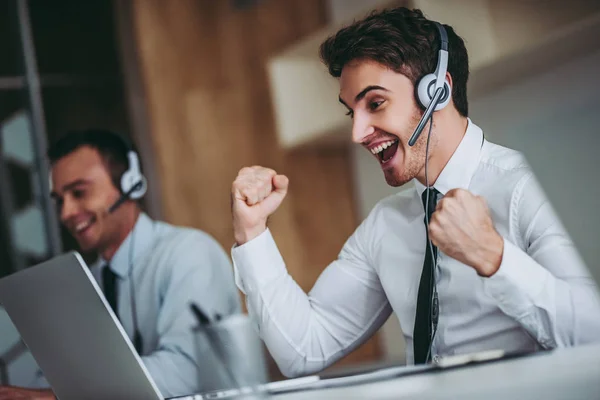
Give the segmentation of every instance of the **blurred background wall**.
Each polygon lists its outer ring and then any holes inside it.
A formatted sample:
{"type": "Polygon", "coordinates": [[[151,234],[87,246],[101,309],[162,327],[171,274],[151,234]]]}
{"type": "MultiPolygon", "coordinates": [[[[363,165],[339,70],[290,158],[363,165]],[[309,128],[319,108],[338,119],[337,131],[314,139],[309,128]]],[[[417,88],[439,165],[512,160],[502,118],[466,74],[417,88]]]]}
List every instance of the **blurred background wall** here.
{"type": "MultiPolygon", "coordinates": [[[[154,160],[161,186],[160,196],[165,219],[174,223],[199,227],[214,235],[227,250],[233,243],[229,200],[231,184],[240,168],[251,165],[265,165],[289,176],[291,183],[288,199],[271,220],[271,228],[291,274],[304,290],[309,290],[322,270],[335,256],[357,223],[348,148],[282,150],[276,135],[266,65],[269,58],[327,23],[326,4],[321,0],[262,1],[236,8],[232,2],[206,0],[152,1],[140,0],[120,5],[129,8],[134,43],[138,53],[142,83],[150,122],[149,130],[155,156],[154,160]]],[[[376,359],[379,353],[376,337],[343,362],[376,359]]]]}
{"type": "MultiPolygon", "coordinates": [[[[326,265],[336,257],[343,243],[378,200],[401,189],[387,187],[377,164],[362,148],[350,145],[350,123],[337,101],[337,82],[329,77],[317,57],[318,44],[341,25],[374,8],[401,4],[420,8],[432,18],[451,25],[465,38],[471,61],[470,99],[472,120],[483,128],[488,139],[526,152],[541,181],[574,178],[555,174],[557,163],[582,164],[583,154],[590,156],[597,136],[600,47],[600,4],[594,0],[452,0],[379,1],[375,0],[53,0],[6,0],[0,3],[0,154],[0,277],[75,247],[71,238],[59,228],[47,197],[47,167],[42,160],[46,142],[69,129],[89,127],[111,128],[130,137],[137,145],[150,186],[143,205],[150,215],[177,224],[196,227],[212,234],[227,251],[233,243],[229,195],[231,183],[242,166],[261,164],[290,176],[291,185],[287,199],[270,223],[291,275],[308,291],[326,265]],[[563,160],[544,159],[544,146],[565,147],[563,160]]],[[[380,333],[332,368],[405,361],[402,333],[396,317],[392,316],[380,333]]],[[[36,371],[34,359],[17,346],[20,337],[0,308],[0,355],[10,353],[9,374],[11,384],[28,385],[36,371]]],[[[573,236],[584,240],[594,220],[580,221],[573,215],[560,215],[573,236]]],[[[580,249],[587,259],[600,255],[595,241],[588,239],[580,249]]],[[[591,201],[600,195],[598,187],[582,179],[591,201]]],[[[559,202],[572,201],[567,193],[552,193],[559,202]]],[[[586,171],[597,170],[598,165],[581,164],[586,171]]],[[[281,377],[272,362],[272,378],[281,377]]]]}

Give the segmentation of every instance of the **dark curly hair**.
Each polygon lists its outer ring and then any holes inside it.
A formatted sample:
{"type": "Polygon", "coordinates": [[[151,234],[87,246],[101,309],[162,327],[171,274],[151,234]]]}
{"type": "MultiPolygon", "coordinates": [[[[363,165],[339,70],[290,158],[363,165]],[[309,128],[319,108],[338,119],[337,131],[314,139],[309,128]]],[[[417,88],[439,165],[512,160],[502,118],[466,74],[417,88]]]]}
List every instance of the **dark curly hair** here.
{"type": "MultiPolygon", "coordinates": [[[[434,72],[437,62],[440,45],[438,29],[432,21],[427,19],[419,9],[412,10],[401,7],[371,13],[365,18],[345,27],[320,45],[320,56],[332,76],[338,78],[346,64],[354,60],[372,60],[408,77],[416,87],[418,80],[426,74],[434,72]]],[[[464,117],[468,117],[467,83],[469,74],[468,55],[463,39],[458,36],[452,27],[443,25],[448,35],[449,45],[448,71],[452,77],[453,82],[452,99],[459,113],[464,117]]]]}

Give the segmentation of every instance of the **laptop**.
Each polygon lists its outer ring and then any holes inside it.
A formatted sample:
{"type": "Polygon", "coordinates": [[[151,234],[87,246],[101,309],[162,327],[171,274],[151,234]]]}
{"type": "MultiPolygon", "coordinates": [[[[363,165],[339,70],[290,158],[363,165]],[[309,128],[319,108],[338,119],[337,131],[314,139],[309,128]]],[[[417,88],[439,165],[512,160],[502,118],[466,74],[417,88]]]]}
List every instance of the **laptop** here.
{"type": "MultiPolygon", "coordinates": [[[[156,385],[86,264],[78,252],[70,252],[0,279],[0,301],[18,330],[23,341],[32,353],[57,397],[61,400],[97,400],[116,399],[139,400],[165,400],[156,385]]],[[[319,380],[317,375],[266,383],[253,388],[247,387],[172,397],[168,399],[190,400],[234,398],[258,392],[274,394],[292,390],[319,380]]]]}
{"type": "Polygon", "coordinates": [[[99,399],[160,400],[164,399],[99,287],[81,256],[75,252],[70,252],[8,276],[0,280],[0,301],[42,370],[57,397],[62,400],[99,399]]]}

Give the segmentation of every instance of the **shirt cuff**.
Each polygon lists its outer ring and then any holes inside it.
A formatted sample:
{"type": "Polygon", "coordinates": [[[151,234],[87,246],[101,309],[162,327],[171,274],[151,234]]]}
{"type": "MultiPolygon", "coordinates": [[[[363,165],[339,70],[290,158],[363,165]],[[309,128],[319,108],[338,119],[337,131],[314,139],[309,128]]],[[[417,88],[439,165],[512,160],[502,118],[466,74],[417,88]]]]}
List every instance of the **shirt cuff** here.
{"type": "Polygon", "coordinates": [[[234,245],[231,250],[231,254],[234,270],[235,283],[242,292],[246,294],[268,284],[279,276],[287,273],[284,261],[273,238],[268,227],[262,234],[240,246],[234,245]]]}
{"type": "Polygon", "coordinates": [[[536,304],[548,282],[552,277],[550,273],[541,266],[526,253],[504,238],[504,250],[501,265],[495,274],[490,277],[484,278],[484,290],[497,301],[503,312],[515,319],[519,319],[530,313],[532,309],[536,304]]]}

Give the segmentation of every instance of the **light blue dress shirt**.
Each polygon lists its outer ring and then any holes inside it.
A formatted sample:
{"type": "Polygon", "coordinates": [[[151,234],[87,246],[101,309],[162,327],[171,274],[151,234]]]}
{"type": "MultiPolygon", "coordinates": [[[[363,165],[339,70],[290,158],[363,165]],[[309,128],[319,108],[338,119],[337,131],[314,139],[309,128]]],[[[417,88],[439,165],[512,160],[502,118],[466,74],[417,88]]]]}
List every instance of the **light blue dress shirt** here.
{"type": "MultiPolygon", "coordinates": [[[[198,323],[190,309],[190,303],[195,303],[210,316],[220,315],[225,316],[241,312],[239,295],[235,286],[230,260],[220,245],[210,235],[198,230],[175,226],[150,219],[146,214],[141,214],[133,230],[109,262],[110,267],[118,277],[118,315],[122,325],[132,342],[136,323],[142,338],[142,347],[140,356],[163,396],[170,397],[196,393],[203,390],[203,384],[199,378],[198,367],[203,361],[202,356],[197,354],[194,340],[193,329],[198,323]]],[[[102,270],[107,262],[101,259],[89,268],[102,288],[102,270]]]]}

